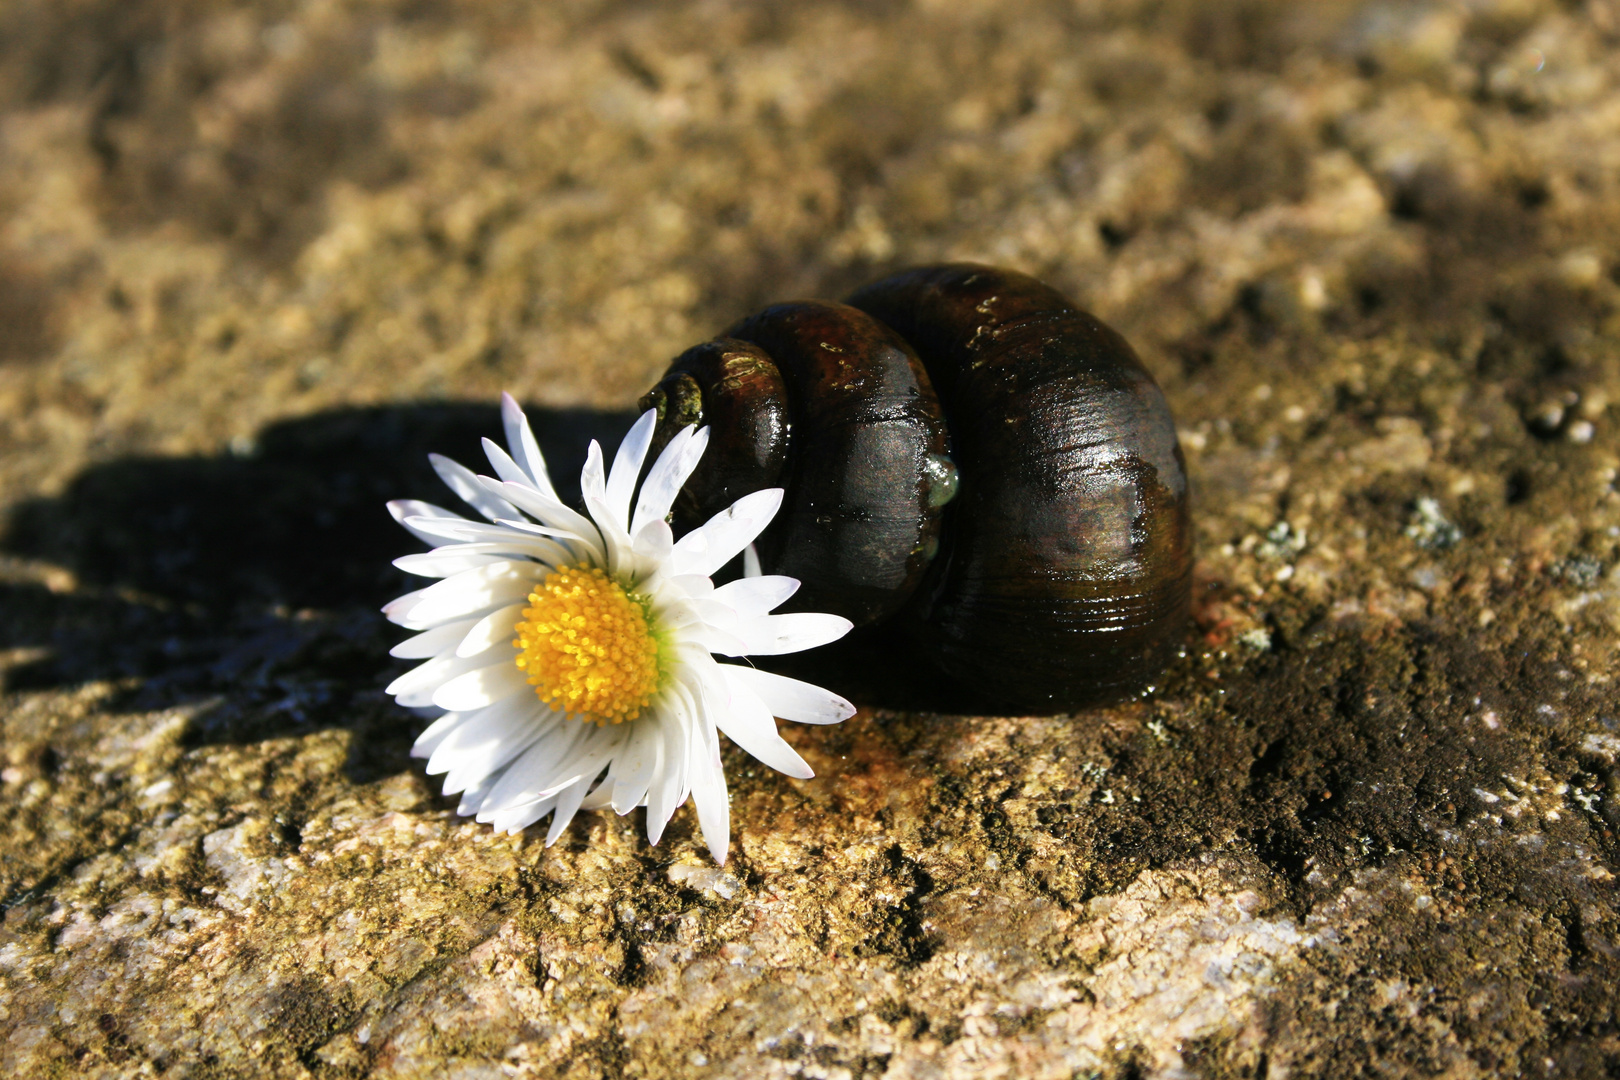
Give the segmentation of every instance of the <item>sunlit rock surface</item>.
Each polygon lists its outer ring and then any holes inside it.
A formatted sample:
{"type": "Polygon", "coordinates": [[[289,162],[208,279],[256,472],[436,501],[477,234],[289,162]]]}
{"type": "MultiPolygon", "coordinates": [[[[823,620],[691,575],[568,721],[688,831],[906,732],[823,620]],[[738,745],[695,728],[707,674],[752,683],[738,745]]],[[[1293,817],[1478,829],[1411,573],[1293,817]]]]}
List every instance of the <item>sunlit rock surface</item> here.
{"type": "Polygon", "coordinates": [[[8,1076],[543,1077],[1608,1076],[1620,1068],[1620,841],[1620,493],[1620,8],[1610,0],[1370,4],[1187,0],[1158,3],[256,3],[19,0],[0,10],[0,896],[0,1073],[8,1076]],[[1049,279],[1131,338],[1171,399],[1196,487],[1200,592],[1185,654],[1143,700],[1039,721],[868,709],[839,728],[784,730],[819,775],[794,782],[728,750],[735,841],[723,869],[704,856],[689,809],[649,848],[639,815],[584,814],[553,849],[461,820],[407,751],[422,722],[384,698],[394,634],[375,609],[406,586],[387,561],[415,546],[381,511],[386,497],[438,497],[426,452],[475,460],[502,388],[526,400],[559,475],[576,474],[588,437],[614,438],[670,356],[769,300],[842,293],[899,265],[953,257],[1005,263],[1049,279]]]}

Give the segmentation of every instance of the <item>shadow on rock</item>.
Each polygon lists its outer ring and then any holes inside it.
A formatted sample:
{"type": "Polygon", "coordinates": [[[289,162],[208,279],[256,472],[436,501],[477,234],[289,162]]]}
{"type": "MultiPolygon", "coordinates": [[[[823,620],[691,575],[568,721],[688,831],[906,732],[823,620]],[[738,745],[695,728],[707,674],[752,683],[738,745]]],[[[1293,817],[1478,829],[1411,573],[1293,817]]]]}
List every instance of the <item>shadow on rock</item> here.
{"type": "MultiPolygon", "coordinates": [[[[354,739],[375,763],[350,759],[357,778],[398,770],[407,727],[381,689],[402,664],[386,655],[400,635],[376,610],[392,597],[421,584],[392,567],[391,559],[422,548],[384,510],[388,498],[414,497],[460,508],[431,471],[426,454],[438,451],[476,468],[485,462],[478,439],[501,436],[498,409],[484,405],[416,405],[335,410],[272,425],[241,452],[216,457],[129,458],[92,466],[59,497],[25,502],[13,510],[0,550],[70,569],[78,584],[61,592],[36,583],[0,584],[0,646],[43,651],[5,674],[11,689],[56,687],[105,680],[121,684],[118,707],[138,711],[201,704],[189,737],[196,743],[256,741],[331,726],[384,737],[354,739]]],[[[563,497],[571,499],[590,438],[615,445],[634,416],[581,410],[528,410],[563,497]]]]}

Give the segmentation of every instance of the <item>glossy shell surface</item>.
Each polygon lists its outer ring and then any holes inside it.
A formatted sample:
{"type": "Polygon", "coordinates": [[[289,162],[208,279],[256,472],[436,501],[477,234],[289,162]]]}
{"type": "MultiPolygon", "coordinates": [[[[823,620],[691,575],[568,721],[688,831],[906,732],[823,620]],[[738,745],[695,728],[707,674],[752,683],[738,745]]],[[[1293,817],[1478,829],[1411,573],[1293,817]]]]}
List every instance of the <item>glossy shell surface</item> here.
{"type": "Polygon", "coordinates": [[[861,627],[828,657],[875,674],[879,688],[908,687],[899,697],[965,710],[1050,713],[1130,696],[1151,680],[1180,641],[1190,602],[1192,552],[1187,481],[1173,422],[1159,388],[1124,339],[1049,287],[1021,272],[955,263],[905,271],[861,289],[844,304],[812,300],[771,306],[679,358],[647,402],[666,410],[660,438],[682,423],[706,422],[714,429],[712,450],[693,482],[688,510],[701,519],[750,489],[779,484],[787,489],[783,511],[757,545],[765,571],[788,574],[804,582],[794,608],[844,613],[861,627]]]}
{"type": "Polygon", "coordinates": [[[971,265],[951,265],[906,271],[858,291],[849,301],[890,326],[918,350],[941,400],[961,483],[957,498],[948,506],[944,545],[923,587],[901,616],[901,627],[921,652],[986,700],[1041,712],[1124,697],[1153,676],[1177,641],[1188,614],[1192,564],[1188,493],[1184,461],[1164,397],[1125,339],[1049,287],[1018,272],[971,265]]]}
{"type": "Polygon", "coordinates": [[[799,609],[837,612],[863,626],[888,617],[903,606],[919,584],[938,548],[940,511],[918,480],[931,458],[942,458],[947,446],[938,400],[915,353],[893,330],[853,307],[818,300],[775,305],[733,326],[726,335],[755,343],[774,359],[786,382],[791,447],[782,481],[786,494],[783,509],[757,544],[763,567],[802,581],[794,603],[799,609]]]}

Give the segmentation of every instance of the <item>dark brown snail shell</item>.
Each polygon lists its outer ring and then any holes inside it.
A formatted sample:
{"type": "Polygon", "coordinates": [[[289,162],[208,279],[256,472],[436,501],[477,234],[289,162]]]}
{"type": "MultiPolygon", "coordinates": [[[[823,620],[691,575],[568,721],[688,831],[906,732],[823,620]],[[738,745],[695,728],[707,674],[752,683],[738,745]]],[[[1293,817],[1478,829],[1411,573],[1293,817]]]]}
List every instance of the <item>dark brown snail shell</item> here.
{"type": "Polygon", "coordinates": [[[711,446],[677,511],[699,521],[760,486],[784,486],[784,507],[757,545],[765,572],[793,575],[804,583],[793,606],[847,615],[861,628],[843,651],[902,681],[946,690],[930,697],[974,709],[1050,713],[1130,696],[1159,672],[1187,622],[1191,584],[1191,535],[1184,461],[1163,395],[1124,339],[1049,287],[1020,272],[955,263],[907,270],[859,290],[845,304],[811,301],[774,305],[679,357],[642,405],[661,409],[660,440],[688,422],[711,425],[711,446]]]}

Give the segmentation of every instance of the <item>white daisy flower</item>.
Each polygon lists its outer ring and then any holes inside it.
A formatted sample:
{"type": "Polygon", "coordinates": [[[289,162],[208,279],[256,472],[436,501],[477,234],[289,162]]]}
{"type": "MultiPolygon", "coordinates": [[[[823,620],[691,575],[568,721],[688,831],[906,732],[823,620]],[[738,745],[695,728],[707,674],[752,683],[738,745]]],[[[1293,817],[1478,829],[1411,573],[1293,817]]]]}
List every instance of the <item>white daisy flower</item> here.
{"type": "Polygon", "coordinates": [[[400,705],[447,710],[415,741],[413,756],[427,758],[429,774],[446,773],[444,793],[463,792],[458,811],[512,834],[551,814],[546,844],[552,845],[580,809],[645,807],[649,842],[656,844],[676,808],[691,796],[712,858],[723,865],[729,844],[729,809],[717,731],[775,770],[806,779],[813,771],[778,734],[773,717],[814,724],[838,723],[855,712],[844,698],[807,683],[714,658],[796,652],[836,640],[852,627],[844,617],[822,613],[769,614],[799,587],[792,577],[753,575],[716,587],[710,576],[751,544],[781,506],[781,489],[756,491],[676,542],[666,519],[676,494],[697,465],[708,441],[708,429],[683,428],[636,487],[657,421],[654,411],[643,415],[623,440],[610,471],[593,440],[581,478],[584,515],[559,500],[528,421],[511,395],[502,395],[502,413],[509,451],[483,440],[495,477],[479,476],[449,459],[432,455],[433,466],[452,491],[488,521],[476,521],[414,499],[388,503],[394,518],[434,549],[395,561],[406,572],[443,580],[394,600],[382,610],[391,621],[418,633],[391,650],[395,657],[426,659],[386,688],[400,705]]]}

